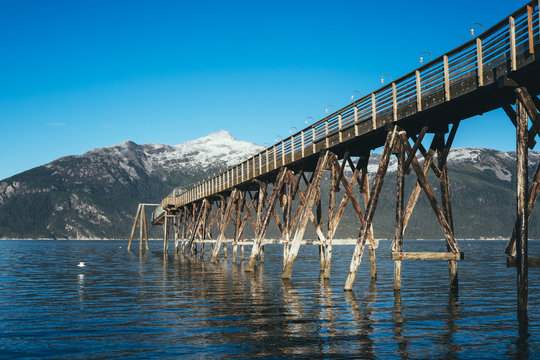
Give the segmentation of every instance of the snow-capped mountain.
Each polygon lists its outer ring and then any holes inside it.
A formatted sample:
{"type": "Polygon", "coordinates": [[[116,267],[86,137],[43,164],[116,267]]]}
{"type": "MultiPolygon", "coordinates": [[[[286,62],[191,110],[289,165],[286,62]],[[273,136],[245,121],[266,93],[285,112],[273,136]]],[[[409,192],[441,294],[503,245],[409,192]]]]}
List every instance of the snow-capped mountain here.
{"type": "Polygon", "coordinates": [[[176,145],[152,144],[139,145],[131,141],[112,146],[94,149],[80,156],[68,156],[0,181],[0,238],[14,237],[19,238],[123,238],[127,236],[136,206],[140,202],[159,203],[161,199],[175,188],[187,188],[210,175],[245,159],[262,150],[262,146],[235,139],[228,131],[220,131],[195,140],[176,145]],[[24,218],[18,214],[26,214],[24,218]]]}
{"type": "Polygon", "coordinates": [[[93,149],[82,155],[88,157],[107,157],[116,159],[125,167],[129,161],[133,161],[150,173],[166,169],[170,171],[191,168],[207,169],[216,167],[216,162],[223,166],[230,166],[238,163],[264,149],[265,147],[248,142],[236,140],[228,131],[223,130],[204,137],[177,145],[153,144],[138,145],[129,140],[120,144],[109,147],[93,149]]]}

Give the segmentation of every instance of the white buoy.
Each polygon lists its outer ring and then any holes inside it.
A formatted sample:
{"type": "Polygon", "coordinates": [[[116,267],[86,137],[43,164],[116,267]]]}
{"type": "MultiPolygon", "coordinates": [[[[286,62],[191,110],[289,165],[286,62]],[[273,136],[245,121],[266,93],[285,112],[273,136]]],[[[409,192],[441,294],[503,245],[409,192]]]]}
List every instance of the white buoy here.
{"type": "Polygon", "coordinates": [[[86,266],[84,262],[78,262],[80,263],[76,266],[81,267],[85,267],[86,266]]]}

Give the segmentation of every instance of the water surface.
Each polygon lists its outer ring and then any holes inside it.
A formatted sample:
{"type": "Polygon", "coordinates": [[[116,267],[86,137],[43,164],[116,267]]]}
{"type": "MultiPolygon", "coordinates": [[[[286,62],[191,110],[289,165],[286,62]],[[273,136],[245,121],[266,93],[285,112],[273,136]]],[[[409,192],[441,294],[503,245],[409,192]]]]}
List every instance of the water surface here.
{"type": "MultiPolygon", "coordinates": [[[[227,359],[234,358],[379,358],[383,359],[434,358],[463,359],[498,358],[540,358],[540,330],[539,269],[529,269],[529,326],[519,328],[516,312],[516,270],[505,267],[504,241],[459,241],[466,258],[459,263],[460,290],[457,296],[449,292],[447,263],[442,261],[403,261],[402,291],[398,295],[392,290],[393,263],[390,259],[389,242],[382,242],[377,254],[378,277],[376,282],[370,281],[368,257],[364,257],[353,293],[342,291],[352,252],[352,246],[335,246],[330,281],[319,278],[318,248],[314,246],[302,246],[290,281],[281,281],[282,249],[277,245],[266,245],[265,264],[254,273],[245,273],[243,263],[233,264],[230,257],[215,264],[208,263],[208,254],[202,259],[163,254],[161,242],[150,242],[151,250],[143,254],[126,252],[126,242],[110,241],[1,241],[0,246],[0,359],[40,358],[58,359],[193,358],[227,359]],[[87,263],[86,268],[77,267],[79,260],[87,263]]],[[[444,241],[405,241],[404,251],[444,251],[444,241]]],[[[529,255],[538,257],[540,242],[530,241],[529,255]]]]}

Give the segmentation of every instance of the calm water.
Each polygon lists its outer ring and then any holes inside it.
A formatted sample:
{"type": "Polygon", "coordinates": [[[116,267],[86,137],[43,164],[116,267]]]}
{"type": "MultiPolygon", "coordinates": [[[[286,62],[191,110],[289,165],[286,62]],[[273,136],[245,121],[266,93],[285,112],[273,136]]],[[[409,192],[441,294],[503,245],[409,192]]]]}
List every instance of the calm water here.
{"type": "MultiPolygon", "coordinates": [[[[315,246],[301,247],[291,281],[281,281],[281,246],[267,246],[265,265],[256,274],[244,273],[243,264],[233,265],[230,258],[214,265],[202,260],[162,255],[161,242],[151,242],[151,249],[147,254],[127,253],[125,241],[1,241],[0,246],[0,359],[38,358],[70,359],[211,358],[218,359],[241,358],[450,358],[540,358],[540,270],[530,269],[529,327],[520,331],[515,309],[515,269],[505,268],[504,241],[460,241],[467,258],[459,263],[460,291],[458,296],[449,295],[446,262],[404,261],[401,299],[392,290],[392,262],[389,258],[389,242],[382,242],[378,254],[378,281],[370,284],[368,260],[364,257],[353,294],[342,291],[352,251],[350,246],[335,246],[331,280],[327,283],[319,278],[317,251],[315,246]],[[88,265],[82,269],[76,266],[80,260],[88,265]]],[[[443,251],[443,241],[405,241],[405,251],[443,251]]],[[[529,254],[539,256],[540,242],[531,242],[529,254]]]]}

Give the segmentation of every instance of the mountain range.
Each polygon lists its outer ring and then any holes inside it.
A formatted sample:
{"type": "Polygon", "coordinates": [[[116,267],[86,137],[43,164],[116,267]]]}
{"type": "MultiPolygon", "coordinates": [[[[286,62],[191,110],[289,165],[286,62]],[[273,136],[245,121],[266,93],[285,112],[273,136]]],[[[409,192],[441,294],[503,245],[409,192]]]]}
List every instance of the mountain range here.
{"type": "MultiPolygon", "coordinates": [[[[130,141],[108,147],[94,149],[80,156],[67,156],[0,181],[0,239],[123,239],[128,238],[138,203],[160,203],[161,199],[174,190],[180,191],[205,178],[239,162],[262,150],[263,146],[235,139],[228,131],[220,131],[195,140],[176,145],[152,144],[139,145],[130,141]]],[[[448,163],[456,238],[481,239],[508,238],[515,220],[515,153],[477,148],[459,148],[451,151],[448,163]]],[[[374,235],[379,238],[393,238],[394,230],[396,161],[392,159],[374,220],[374,235]]],[[[442,238],[443,234],[425,197],[421,196],[404,238],[442,238]]],[[[337,237],[357,237],[359,228],[358,219],[349,208],[338,228],[337,237]]],[[[540,219],[540,213],[534,210],[531,218],[530,238],[540,238],[540,230],[534,226],[540,219]]],[[[530,176],[540,159],[540,153],[530,152],[530,176]]],[[[370,161],[369,172],[374,174],[379,156],[375,154],[370,161]]],[[[415,175],[406,177],[407,195],[414,185],[415,175]]],[[[439,185],[433,175],[428,178],[436,193],[439,185]]],[[[269,228],[269,237],[280,236],[276,226],[269,228]]],[[[150,233],[155,237],[162,237],[159,228],[150,233]]],[[[316,237],[310,229],[305,237],[316,237]]]]}

